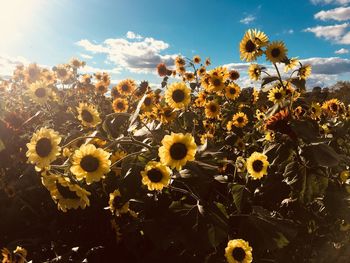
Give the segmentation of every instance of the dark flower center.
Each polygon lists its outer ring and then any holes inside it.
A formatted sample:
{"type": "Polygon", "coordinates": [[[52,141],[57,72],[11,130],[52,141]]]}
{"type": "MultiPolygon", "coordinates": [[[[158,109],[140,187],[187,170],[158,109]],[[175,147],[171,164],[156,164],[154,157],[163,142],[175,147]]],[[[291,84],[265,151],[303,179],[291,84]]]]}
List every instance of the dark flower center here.
{"type": "Polygon", "coordinates": [[[282,94],[280,92],[276,92],[274,95],[275,99],[279,100],[280,99],[282,98],[282,94]]]}
{"type": "Polygon", "coordinates": [[[171,117],[172,113],[172,110],[168,110],[170,109],[166,110],[165,109],[164,115],[167,117],[171,117]]]}
{"type": "Polygon", "coordinates": [[[47,138],[42,138],[37,141],[35,149],[36,149],[36,153],[41,157],[43,158],[48,156],[51,153],[52,149],[51,140],[47,138]]]}
{"type": "Polygon", "coordinates": [[[272,57],[277,58],[281,53],[280,49],[279,48],[275,48],[271,50],[271,53],[272,57]]]}
{"type": "Polygon", "coordinates": [[[144,101],[144,103],[147,107],[148,106],[152,103],[152,99],[150,97],[146,97],[144,101]]]}
{"type": "Polygon", "coordinates": [[[210,111],[214,113],[217,111],[217,106],[215,105],[210,105],[210,111]]]}
{"type": "Polygon", "coordinates": [[[221,85],[221,80],[217,78],[216,77],[213,81],[213,85],[216,86],[216,87],[221,85]]]}
{"type": "Polygon", "coordinates": [[[174,143],[170,148],[170,154],[171,158],[176,160],[180,160],[186,157],[188,151],[186,145],[182,143],[174,143]]]}
{"type": "Polygon", "coordinates": [[[246,43],[245,48],[247,52],[251,52],[255,51],[256,47],[256,46],[253,42],[252,40],[248,40],[246,43]]]}
{"type": "Polygon", "coordinates": [[[31,78],[34,78],[37,74],[37,70],[32,68],[28,70],[28,73],[31,78]]]}
{"type": "Polygon", "coordinates": [[[155,183],[157,183],[161,181],[163,177],[163,176],[162,172],[159,169],[153,168],[147,172],[147,175],[150,180],[155,183]]]}
{"type": "Polygon", "coordinates": [[[261,172],[263,167],[263,162],[260,160],[255,160],[252,165],[254,171],[257,172],[261,172]]]}
{"type": "Polygon", "coordinates": [[[89,111],[84,109],[83,111],[82,109],[81,116],[84,121],[89,123],[93,121],[93,116],[89,111]]]}
{"type": "Polygon", "coordinates": [[[238,123],[242,123],[244,120],[244,118],[240,116],[240,117],[237,118],[237,121],[238,123]]]}
{"type": "Polygon", "coordinates": [[[121,89],[125,92],[127,92],[129,90],[129,86],[125,84],[123,85],[122,85],[121,89]]]}
{"type": "Polygon", "coordinates": [[[35,90],[35,95],[40,98],[41,98],[45,97],[46,93],[46,92],[45,88],[39,88],[35,90]]]}
{"type": "Polygon", "coordinates": [[[120,209],[122,208],[124,204],[123,205],[121,196],[115,196],[113,200],[113,207],[116,209],[120,209]]]}
{"type": "Polygon", "coordinates": [[[336,103],[332,103],[330,107],[332,111],[337,111],[338,109],[338,105],[336,103]]]}
{"type": "Polygon", "coordinates": [[[234,88],[230,88],[229,93],[230,91],[230,94],[234,95],[236,93],[236,89],[234,88]]]}
{"type": "Polygon", "coordinates": [[[57,189],[62,196],[63,198],[68,199],[79,199],[79,198],[76,193],[75,191],[71,191],[69,188],[69,187],[64,186],[57,182],[56,181],[56,185],[57,189]]]}
{"type": "Polygon", "coordinates": [[[183,90],[178,90],[180,89],[176,90],[172,93],[172,99],[177,103],[182,102],[184,100],[185,96],[185,94],[183,90]]]}
{"type": "Polygon", "coordinates": [[[99,159],[91,155],[85,155],[81,160],[80,165],[84,171],[85,170],[87,172],[96,172],[99,167],[100,162],[99,159]]]}
{"type": "Polygon", "coordinates": [[[124,103],[120,102],[117,103],[117,108],[122,110],[123,108],[124,110],[124,103]]]}
{"type": "Polygon", "coordinates": [[[103,85],[99,85],[98,89],[101,91],[104,91],[105,90],[105,86],[103,85]]]}
{"type": "Polygon", "coordinates": [[[241,248],[241,247],[237,247],[233,249],[232,252],[232,257],[237,261],[243,261],[245,258],[246,254],[244,250],[244,249],[241,248]]]}

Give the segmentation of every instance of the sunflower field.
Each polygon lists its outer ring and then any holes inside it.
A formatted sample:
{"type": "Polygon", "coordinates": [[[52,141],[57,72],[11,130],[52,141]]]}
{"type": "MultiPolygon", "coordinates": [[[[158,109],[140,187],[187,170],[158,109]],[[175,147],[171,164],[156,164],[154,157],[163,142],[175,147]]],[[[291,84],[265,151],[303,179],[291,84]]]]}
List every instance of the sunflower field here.
{"type": "Polygon", "coordinates": [[[250,63],[248,76],[257,83],[257,87],[241,87],[239,83],[240,73],[233,69],[229,70],[223,66],[212,68],[210,59],[177,57],[174,65],[158,64],[157,71],[162,80],[157,89],[151,88],[147,80],[137,84],[133,79],[126,79],[113,86],[107,73],[100,72],[90,75],[78,73],[85,63],[76,59],[49,69],[33,64],[17,66],[11,79],[0,80],[0,243],[3,263],[46,262],[226,262],[230,263],[269,262],[349,262],[350,246],[350,105],[329,93],[309,91],[306,86],[306,80],[311,74],[311,65],[301,63],[297,58],[289,57],[286,45],[281,41],[270,41],[267,35],[260,31],[252,29],[245,33],[239,45],[241,60],[250,63]],[[269,68],[257,64],[257,58],[266,59],[270,64],[269,68]]]}

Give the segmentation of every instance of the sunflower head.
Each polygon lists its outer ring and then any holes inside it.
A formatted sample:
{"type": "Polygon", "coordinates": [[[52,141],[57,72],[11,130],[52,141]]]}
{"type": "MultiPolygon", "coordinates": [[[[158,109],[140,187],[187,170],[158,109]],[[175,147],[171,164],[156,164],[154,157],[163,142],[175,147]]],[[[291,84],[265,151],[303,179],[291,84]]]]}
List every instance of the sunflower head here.
{"type": "Polygon", "coordinates": [[[235,100],[238,98],[241,92],[241,88],[235,83],[231,82],[233,83],[231,83],[225,87],[225,95],[228,99],[235,100]]]}
{"type": "Polygon", "coordinates": [[[186,108],[189,104],[191,100],[191,92],[190,88],[187,87],[185,83],[181,82],[176,82],[171,84],[170,84],[166,91],[165,92],[165,100],[166,102],[171,108],[176,109],[182,109],[186,108]]]}
{"type": "Polygon", "coordinates": [[[105,94],[108,90],[108,86],[105,82],[101,81],[100,81],[96,83],[95,86],[95,90],[97,94],[105,94]]]}
{"type": "Polygon", "coordinates": [[[284,87],[276,87],[272,89],[271,89],[268,94],[268,99],[275,104],[283,102],[283,101],[285,97],[285,92],[283,88],[284,87]]]}
{"type": "Polygon", "coordinates": [[[243,38],[240,43],[240,55],[241,59],[246,61],[248,62],[256,60],[257,57],[262,56],[263,52],[260,47],[266,46],[268,42],[268,39],[266,35],[262,32],[255,29],[253,30],[249,29],[245,34],[243,38]]]}
{"type": "Polygon", "coordinates": [[[205,110],[205,114],[207,118],[219,118],[220,112],[220,106],[217,102],[213,100],[206,103],[205,110]]]}
{"type": "Polygon", "coordinates": [[[287,49],[282,41],[277,41],[270,43],[267,47],[265,52],[266,54],[266,59],[273,63],[277,63],[281,62],[285,60],[287,55],[287,49]]]}
{"type": "Polygon", "coordinates": [[[235,239],[229,241],[226,248],[225,249],[225,256],[228,262],[229,263],[251,263],[253,259],[252,254],[252,249],[247,241],[240,239],[235,239]]]}
{"type": "Polygon", "coordinates": [[[118,215],[126,213],[129,211],[129,202],[127,202],[123,201],[123,199],[119,190],[118,189],[111,193],[109,195],[109,208],[112,213],[113,214],[118,215]]]}
{"type": "Polygon", "coordinates": [[[261,75],[262,67],[261,67],[257,64],[251,64],[249,67],[248,74],[250,78],[251,79],[257,81],[260,79],[261,75]]]}
{"type": "Polygon", "coordinates": [[[134,80],[130,79],[125,79],[118,83],[117,88],[120,94],[126,96],[131,94],[135,91],[136,87],[136,84],[134,80]]]}
{"type": "Polygon", "coordinates": [[[167,124],[172,122],[177,116],[176,112],[170,107],[163,107],[159,109],[159,112],[158,116],[160,116],[160,120],[163,124],[167,124]]]}
{"type": "Polygon", "coordinates": [[[114,98],[112,105],[114,112],[126,112],[128,109],[128,101],[124,98],[116,98],[115,100],[114,98]]]}
{"type": "Polygon", "coordinates": [[[28,90],[30,98],[35,102],[39,104],[43,104],[47,102],[50,98],[52,92],[45,82],[41,81],[36,81],[29,86],[29,90],[28,90]]]}
{"type": "Polygon", "coordinates": [[[78,115],[78,118],[82,123],[84,126],[89,127],[96,127],[100,122],[101,124],[101,120],[98,112],[93,105],[90,105],[86,103],[80,103],[78,108],[77,106],[78,115]]]}
{"type": "Polygon", "coordinates": [[[310,64],[306,64],[306,65],[301,66],[298,71],[298,75],[299,79],[307,79],[311,74],[312,70],[312,66],[310,64]]]}
{"type": "Polygon", "coordinates": [[[254,152],[247,160],[247,170],[250,176],[254,179],[259,179],[263,177],[265,175],[267,175],[267,169],[269,165],[269,163],[267,159],[267,156],[263,154],[258,152],[254,152]]]}
{"type": "Polygon", "coordinates": [[[242,112],[239,112],[235,114],[234,115],[232,119],[232,123],[235,127],[240,128],[242,128],[248,124],[248,118],[246,114],[242,112]]]}
{"type": "Polygon", "coordinates": [[[162,77],[166,76],[168,71],[168,70],[165,64],[163,63],[159,63],[157,66],[157,71],[159,76],[162,77]]]}
{"type": "Polygon", "coordinates": [[[172,168],[176,168],[177,170],[181,170],[184,165],[189,161],[193,161],[195,159],[195,155],[197,150],[197,146],[192,135],[188,133],[187,134],[177,133],[173,133],[170,135],[165,135],[162,141],[162,145],[159,149],[158,155],[159,155],[161,163],[168,166],[172,168]]]}
{"type": "Polygon", "coordinates": [[[170,181],[171,173],[172,173],[170,168],[166,166],[159,162],[151,161],[149,162],[148,162],[144,169],[141,173],[142,179],[142,183],[147,186],[148,190],[152,191],[155,190],[161,190],[165,187],[169,185],[170,181]]]}
{"type": "Polygon", "coordinates": [[[292,58],[288,59],[285,59],[287,60],[283,63],[285,63],[284,72],[287,72],[291,70],[296,67],[297,67],[298,63],[299,65],[299,60],[296,58],[292,58]]]}

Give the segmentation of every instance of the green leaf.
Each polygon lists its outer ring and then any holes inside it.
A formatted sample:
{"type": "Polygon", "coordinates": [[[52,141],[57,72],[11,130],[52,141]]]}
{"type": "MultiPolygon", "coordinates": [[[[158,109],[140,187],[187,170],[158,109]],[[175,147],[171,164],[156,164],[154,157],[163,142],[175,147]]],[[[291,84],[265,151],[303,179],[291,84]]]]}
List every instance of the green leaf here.
{"type": "Polygon", "coordinates": [[[134,123],[138,116],[141,109],[142,105],[143,104],[145,99],[147,96],[147,94],[145,94],[140,100],[137,106],[137,107],[134,112],[130,117],[130,126],[134,123]]]}
{"type": "Polygon", "coordinates": [[[301,155],[309,162],[314,166],[331,167],[337,166],[341,158],[340,157],[329,145],[322,143],[316,143],[304,147],[302,148],[301,155]]]}
{"type": "Polygon", "coordinates": [[[239,212],[241,212],[243,197],[245,187],[246,186],[237,184],[233,186],[231,190],[232,190],[233,200],[236,207],[239,212]]]}
{"type": "Polygon", "coordinates": [[[319,128],[317,122],[312,120],[294,120],[291,124],[292,129],[296,134],[299,137],[308,142],[312,142],[316,140],[319,135],[319,128]]]}
{"type": "Polygon", "coordinates": [[[292,78],[287,80],[292,83],[297,89],[301,91],[305,91],[306,89],[306,81],[303,79],[296,78],[292,78]]]}
{"type": "Polygon", "coordinates": [[[272,88],[272,87],[263,88],[266,85],[279,79],[277,76],[266,76],[268,77],[264,77],[262,80],[262,84],[261,82],[262,91],[265,92],[272,88]]]}

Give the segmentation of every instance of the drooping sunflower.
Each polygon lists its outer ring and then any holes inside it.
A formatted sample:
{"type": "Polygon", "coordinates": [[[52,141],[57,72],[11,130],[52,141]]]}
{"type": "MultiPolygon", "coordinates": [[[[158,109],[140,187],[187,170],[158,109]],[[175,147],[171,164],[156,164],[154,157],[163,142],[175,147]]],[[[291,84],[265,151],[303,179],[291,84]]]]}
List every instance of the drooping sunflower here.
{"type": "Polygon", "coordinates": [[[284,72],[288,72],[290,70],[294,68],[299,64],[299,60],[296,58],[289,58],[291,59],[287,59],[285,63],[284,72]]]}
{"type": "Polygon", "coordinates": [[[312,102],[310,107],[311,117],[311,118],[316,119],[320,117],[322,112],[322,110],[321,105],[317,102],[312,102]]]}
{"type": "Polygon", "coordinates": [[[235,239],[229,241],[226,248],[225,249],[225,256],[228,262],[229,263],[251,263],[253,259],[252,252],[252,247],[250,247],[248,242],[242,239],[235,239]]]}
{"type": "Polygon", "coordinates": [[[229,99],[234,100],[238,98],[240,94],[241,90],[239,86],[237,86],[239,85],[235,83],[231,83],[225,87],[225,96],[229,99]]]}
{"type": "Polygon", "coordinates": [[[201,60],[200,56],[197,55],[193,57],[193,62],[197,64],[198,64],[202,61],[201,60]]]}
{"type": "Polygon", "coordinates": [[[130,79],[125,79],[118,83],[117,88],[120,94],[126,96],[132,94],[134,92],[136,88],[136,84],[134,80],[130,79]]]}
{"type": "Polygon", "coordinates": [[[269,91],[268,96],[269,101],[273,102],[275,104],[283,102],[283,101],[285,97],[285,92],[283,88],[284,87],[275,87],[269,91]]]}
{"type": "Polygon", "coordinates": [[[274,41],[268,45],[265,52],[266,54],[266,59],[273,63],[276,63],[281,62],[285,60],[287,55],[287,49],[282,41],[274,41]]]}
{"type": "Polygon", "coordinates": [[[129,210],[129,203],[128,201],[126,202],[122,200],[122,197],[120,192],[118,189],[111,193],[109,195],[109,208],[112,213],[113,214],[118,215],[127,213],[129,210]]]}
{"type": "Polygon", "coordinates": [[[28,92],[31,99],[35,102],[39,104],[43,104],[47,102],[50,98],[51,93],[52,93],[50,88],[49,88],[45,82],[41,81],[36,81],[29,86],[29,88],[28,92]]]}
{"type": "Polygon", "coordinates": [[[251,64],[249,67],[248,74],[250,78],[251,79],[257,81],[260,79],[261,75],[262,68],[257,64],[251,64]]]}
{"type": "Polygon", "coordinates": [[[175,65],[178,69],[180,67],[184,67],[186,63],[186,62],[181,56],[177,56],[175,59],[175,65]]]}
{"type": "Polygon", "coordinates": [[[128,101],[126,99],[122,98],[116,98],[115,100],[114,98],[112,105],[114,112],[126,112],[128,109],[128,101]]]}
{"type": "Polygon", "coordinates": [[[147,94],[142,105],[142,110],[145,111],[152,111],[152,110],[155,105],[155,98],[153,92],[151,92],[147,94]]]}
{"type": "Polygon", "coordinates": [[[147,186],[148,190],[152,191],[155,190],[161,190],[169,185],[170,181],[171,173],[171,169],[167,166],[159,162],[151,161],[150,162],[149,161],[142,172],[141,170],[142,182],[143,184],[147,186]]]}
{"type": "Polygon", "coordinates": [[[233,81],[235,81],[239,79],[240,75],[238,71],[236,70],[230,70],[228,74],[229,75],[229,79],[233,81]]]}
{"type": "Polygon", "coordinates": [[[162,141],[162,145],[159,149],[158,154],[160,158],[161,163],[168,166],[172,168],[176,168],[177,170],[181,170],[184,165],[189,161],[193,161],[195,159],[195,155],[197,150],[197,146],[192,135],[188,133],[185,134],[181,133],[171,133],[171,135],[165,135],[162,141]]]}
{"type": "Polygon", "coordinates": [[[164,107],[160,108],[159,117],[160,115],[160,121],[165,124],[171,123],[177,116],[177,113],[170,107],[164,107]]]}
{"type": "Polygon", "coordinates": [[[336,115],[339,111],[341,107],[341,102],[337,99],[332,99],[325,101],[322,105],[322,110],[326,113],[330,115],[336,115]]]}
{"type": "Polygon", "coordinates": [[[28,65],[28,66],[24,72],[24,75],[26,82],[31,83],[35,82],[39,80],[41,75],[41,69],[36,63],[28,65]]]}
{"type": "Polygon", "coordinates": [[[232,119],[232,123],[235,127],[242,128],[248,124],[248,118],[246,114],[242,112],[237,112],[239,113],[234,114],[232,119]]]}
{"type": "Polygon", "coordinates": [[[254,152],[247,160],[247,170],[249,174],[254,180],[262,178],[265,175],[267,175],[267,169],[269,165],[269,163],[266,155],[258,152],[254,152]]]}
{"type": "Polygon", "coordinates": [[[206,118],[219,118],[220,112],[220,107],[218,103],[216,101],[212,100],[212,101],[207,102],[205,108],[205,112],[206,118]]]}
{"type": "Polygon", "coordinates": [[[95,86],[96,93],[101,94],[105,94],[108,90],[108,86],[105,82],[101,81],[100,81],[96,83],[95,86]]]}
{"type": "Polygon", "coordinates": [[[240,43],[240,56],[241,60],[244,60],[248,62],[256,60],[257,57],[262,55],[264,53],[263,52],[260,47],[263,47],[267,45],[269,40],[267,36],[262,32],[255,29],[251,30],[248,30],[245,34],[243,38],[240,43]]]}
{"type": "Polygon", "coordinates": [[[25,155],[28,157],[28,161],[36,166],[37,170],[40,170],[49,167],[50,163],[57,159],[60,151],[59,143],[61,142],[61,138],[58,133],[51,129],[43,128],[34,133],[30,141],[27,145],[28,150],[25,155]]]}
{"type": "Polygon", "coordinates": [[[166,91],[165,92],[165,100],[168,105],[174,109],[182,109],[186,108],[189,104],[191,100],[191,89],[187,87],[185,83],[181,82],[176,82],[171,84],[170,84],[166,91]]]}
{"type": "Polygon", "coordinates": [[[72,157],[72,165],[69,170],[76,176],[77,180],[82,180],[85,178],[87,184],[90,184],[94,182],[100,181],[104,176],[104,175],[110,171],[111,162],[109,158],[111,154],[107,152],[100,148],[97,148],[92,144],[81,145],[81,147],[75,151],[72,157]]]}
{"type": "Polygon", "coordinates": [[[78,118],[82,123],[84,126],[89,127],[96,127],[100,122],[101,124],[101,120],[98,112],[93,105],[90,105],[86,103],[79,103],[79,107],[77,107],[78,114],[78,118]]]}
{"type": "Polygon", "coordinates": [[[204,91],[200,91],[197,95],[197,98],[195,100],[195,104],[197,107],[201,107],[205,106],[206,102],[206,99],[208,95],[208,93],[204,91]]]}
{"type": "Polygon", "coordinates": [[[301,66],[298,71],[298,72],[297,76],[298,74],[299,79],[307,79],[311,74],[312,70],[312,66],[308,64],[305,65],[301,66]]]}
{"type": "Polygon", "coordinates": [[[162,77],[166,76],[168,71],[168,70],[165,64],[163,63],[159,63],[157,66],[157,71],[159,76],[162,77]]]}
{"type": "Polygon", "coordinates": [[[195,75],[191,72],[186,72],[184,75],[185,80],[189,81],[190,82],[194,80],[195,79],[195,75]]]}
{"type": "Polygon", "coordinates": [[[67,209],[79,209],[77,208],[85,209],[85,207],[90,205],[90,201],[89,201],[88,197],[91,193],[86,190],[75,183],[72,183],[69,178],[64,177],[53,174],[47,175],[42,175],[42,183],[49,191],[52,198],[57,204],[59,209],[63,211],[63,212],[67,212],[67,209]]]}

